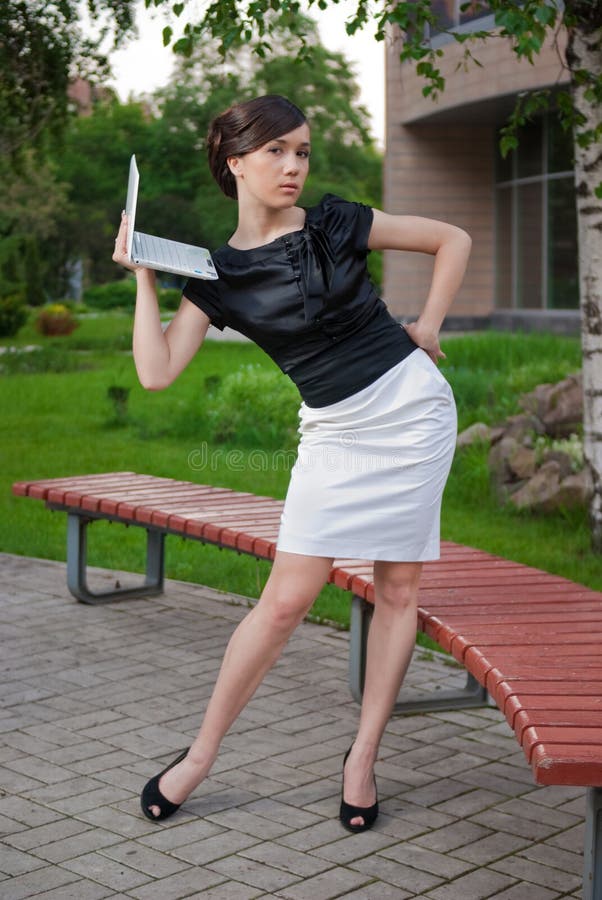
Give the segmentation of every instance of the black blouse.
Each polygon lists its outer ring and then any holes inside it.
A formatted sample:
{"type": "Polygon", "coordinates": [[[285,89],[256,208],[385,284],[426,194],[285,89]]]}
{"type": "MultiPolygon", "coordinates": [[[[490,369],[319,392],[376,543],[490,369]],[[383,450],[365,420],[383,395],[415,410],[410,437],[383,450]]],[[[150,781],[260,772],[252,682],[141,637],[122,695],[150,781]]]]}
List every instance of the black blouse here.
{"type": "Polygon", "coordinates": [[[226,244],[212,255],[220,278],[216,281],[190,279],[184,287],[183,294],[207,314],[213,325],[222,330],[227,324],[257,343],[296,384],[304,401],[311,407],[323,407],[349,396],[370,384],[412,352],[416,346],[404,329],[398,325],[374,290],[366,268],[367,244],[373,218],[372,208],[327,194],[317,206],[307,209],[304,227],[257,248],[240,251],[226,244]]]}

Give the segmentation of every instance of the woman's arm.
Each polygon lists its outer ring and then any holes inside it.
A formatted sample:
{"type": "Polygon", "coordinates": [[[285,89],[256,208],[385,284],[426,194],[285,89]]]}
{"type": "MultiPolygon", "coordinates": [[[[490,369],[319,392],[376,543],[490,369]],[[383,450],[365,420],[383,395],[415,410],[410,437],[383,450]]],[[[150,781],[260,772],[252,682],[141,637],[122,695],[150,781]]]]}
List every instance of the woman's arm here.
{"type": "Polygon", "coordinates": [[[127,220],[124,214],[116,242],[113,260],[136,274],[137,290],[133,334],[133,352],[138,377],[143,387],[149,390],[158,390],[168,387],[186,367],[200,347],[206,335],[210,322],[209,317],[184,297],[176,314],[164,332],[161,323],[154,271],[131,263],[127,258],[127,220]]]}
{"type": "Polygon", "coordinates": [[[434,362],[445,356],[439,346],[439,331],[445,317],[461,285],[468,261],[472,242],[470,236],[461,228],[442,222],[421,217],[389,215],[379,210],[374,210],[374,217],[368,243],[369,248],[376,250],[393,249],[428,253],[435,256],[431,285],[423,309],[416,322],[405,326],[412,339],[430,355],[434,362]]]}

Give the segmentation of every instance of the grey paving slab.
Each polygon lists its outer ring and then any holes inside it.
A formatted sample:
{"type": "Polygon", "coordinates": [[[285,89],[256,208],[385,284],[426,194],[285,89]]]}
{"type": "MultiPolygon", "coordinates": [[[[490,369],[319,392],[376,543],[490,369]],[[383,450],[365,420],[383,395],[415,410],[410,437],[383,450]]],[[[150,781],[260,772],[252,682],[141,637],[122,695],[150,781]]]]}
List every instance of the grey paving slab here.
{"type": "Polygon", "coordinates": [[[59,890],[67,890],[70,884],[81,881],[76,874],[57,866],[45,867],[35,869],[0,882],[2,900],[21,900],[35,896],[41,892],[54,889],[59,890]]]}
{"type": "Polygon", "coordinates": [[[279,891],[301,880],[299,876],[275,867],[236,854],[208,864],[208,868],[223,875],[228,879],[237,881],[250,886],[270,891],[279,891]]]}
{"type": "Polygon", "coordinates": [[[322,846],[315,847],[311,852],[313,855],[337,864],[345,864],[370,855],[385,848],[396,845],[397,841],[394,836],[372,830],[369,834],[348,834],[344,837],[322,846]]]}
{"type": "Polygon", "coordinates": [[[228,895],[228,889],[225,885],[223,876],[217,873],[198,866],[191,866],[185,870],[164,878],[158,878],[147,884],[131,890],[128,895],[139,900],[178,900],[195,896],[204,896],[204,892],[219,885],[224,885],[224,898],[228,895]]]}
{"type": "MultiPolygon", "coordinates": [[[[517,884],[518,879],[495,872],[485,868],[481,868],[447,884],[441,886],[427,894],[429,900],[485,900],[495,896],[505,889],[517,884]]],[[[524,885],[524,900],[530,900],[530,885],[524,885]]]]}
{"type": "Polygon", "coordinates": [[[262,889],[254,888],[249,885],[223,879],[221,883],[214,887],[202,890],[197,893],[191,894],[187,900],[222,900],[255,900],[255,898],[264,898],[276,896],[271,894],[265,893],[262,889]]]}
{"type": "Polygon", "coordinates": [[[27,829],[11,835],[6,835],[4,839],[7,844],[18,849],[27,851],[53,843],[59,840],[69,839],[76,835],[89,830],[89,826],[70,818],[64,818],[49,824],[27,829]]]}
{"type": "Polygon", "coordinates": [[[297,851],[274,842],[267,841],[250,846],[239,854],[243,857],[258,861],[294,874],[307,878],[332,868],[331,863],[319,858],[315,855],[297,851]]]}
{"type": "Polygon", "coordinates": [[[20,875],[44,866],[46,864],[41,860],[36,858],[34,854],[28,853],[9,846],[5,844],[0,844],[0,870],[4,875],[13,876],[20,875]]]}
{"type": "Polygon", "coordinates": [[[580,854],[542,843],[529,846],[522,851],[520,856],[536,861],[550,867],[555,868],[578,875],[582,875],[582,859],[580,854]]]}
{"type": "Polygon", "coordinates": [[[255,844],[259,843],[261,839],[230,829],[214,835],[180,846],[171,849],[171,853],[178,858],[195,865],[205,865],[219,859],[230,857],[255,844]]]}
{"type": "Polygon", "coordinates": [[[379,881],[372,886],[368,885],[355,891],[348,892],[342,895],[346,900],[405,900],[412,895],[405,891],[392,885],[387,885],[379,881]]]}
{"type": "Polygon", "coordinates": [[[115,890],[124,891],[142,885],[150,880],[148,875],[122,863],[112,860],[100,853],[88,853],[74,859],[66,861],[61,866],[81,876],[86,876],[90,879],[115,890]]]}
{"type": "Polygon", "coordinates": [[[335,867],[326,872],[305,880],[279,892],[279,896],[296,900],[329,900],[343,896],[352,889],[373,880],[343,867],[335,867]]]}
{"type": "MultiPolygon", "coordinates": [[[[337,822],[342,758],[357,728],[358,710],[347,689],[348,633],[304,622],[227,737],[209,778],[168,822],[156,825],[141,816],[138,797],[142,784],[193,738],[233,627],[248,613],[247,599],[195,585],[168,581],[164,596],[92,608],[77,604],[66,591],[64,563],[0,555],[0,631],[9,652],[0,661],[0,781],[5,795],[0,796],[0,896],[5,900],[34,897],[49,900],[177,900],[181,898],[327,900],[344,897],[354,900],[548,900],[579,896],[582,863],[584,792],[577,788],[537,788],[508,726],[495,707],[393,718],[386,729],[376,770],[382,812],[373,831],[364,835],[347,834],[337,822]]],[[[425,691],[464,684],[464,672],[418,649],[404,688],[407,697],[423,696],[425,691]]]]}
{"type": "Polygon", "coordinates": [[[46,808],[40,804],[33,802],[27,797],[23,798],[15,795],[6,794],[0,801],[0,813],[5,815],[28,827],[33,828],[61,819],[61,815],[55,811],[46,808]]]}
{"type": "Polygon", "coordinates": [[[447,880],[427,871],[423,871],[389,858],[384,857],[379,854],[374,854],[348,864],[350,868],[365,875],[370,875],[373,880],[380,881],[402,888],[412,895],[424,893],[447,880]]]}
{"type": "Polygon", "coordinates": [[[513,886],[495,895],[495,900],[556,900],[560,897],[567,897],[568,895],[559,893],[537,885],[529,885],[529,890],[528,897],[525,896],[525,885],[523,883],[513,886]]]}
{"type": "Polygon", "coordinates": [[[580,855],[583,849],[585,834],[585,827],[583,823],[580,824],[551,837],[545,843],[546,846],[552,846],[567,850],[580,855]]]}
{"type": "Polygon", "coordinates": [[[426,833],[416,837],[414,843],[440,853],[446,853],[471,844],[485,837],[489,836],[492,832],[488,829],[475,824],[469,821],[456,821],[449,825],[435,829],[431,829],[426,833]]]}
{"type": "Polygon", "coordinates": [[[118,896],[111,889],[86,879],[81,879],[56,888],[48,890],[44,890],[40,893],[35,895],[36,900],[104,900],[109,897],[112,900],[118,896]]]}
{"type": "Polygon", "coordinates": [[[568,893],[577,889],[582,880],[581,876],[554,868],[548,865],[544,865],[516,856],[511,857],[491,864],[490,868],[499,872],[505,872],[523,881],[556,890],[563,893],[568,893]]]}

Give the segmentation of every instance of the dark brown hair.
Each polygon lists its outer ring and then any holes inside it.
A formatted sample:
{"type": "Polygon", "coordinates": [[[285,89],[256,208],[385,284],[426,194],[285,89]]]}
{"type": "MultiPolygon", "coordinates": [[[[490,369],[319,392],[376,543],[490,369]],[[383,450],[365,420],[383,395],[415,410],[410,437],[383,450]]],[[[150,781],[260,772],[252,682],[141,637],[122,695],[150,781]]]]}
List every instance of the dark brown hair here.
{"type": "Polygon", "coordinates": [[[237,195],[236,180],[231,172],[227,163],[228,158],[252,152],[270,141],[283,135],[299,127],[307,121],[303,112],[286,98],[279,95],[267,95],[233,105],[211,122],[207,138],[207,150],[210,170],[220,188],[226,196],[235,199],[237,195]]]}

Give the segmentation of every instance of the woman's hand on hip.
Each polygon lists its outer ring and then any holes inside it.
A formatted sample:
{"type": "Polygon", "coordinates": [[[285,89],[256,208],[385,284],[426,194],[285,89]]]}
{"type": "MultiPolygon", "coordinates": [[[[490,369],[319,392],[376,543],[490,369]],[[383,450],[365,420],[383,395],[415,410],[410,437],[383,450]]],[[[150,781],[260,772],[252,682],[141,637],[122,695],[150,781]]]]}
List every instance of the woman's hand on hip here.
{"type": "Polygon", "coordinates": [[[438,332],[425,326],[419,320],[403,326],[406,331],[415,343],[427,353],[433,362],[437,365],[440,359],[446,358],[446,354],[441,350],[438,332]]]}

